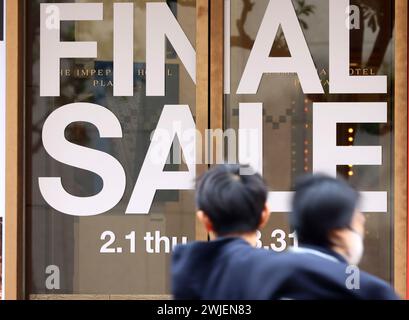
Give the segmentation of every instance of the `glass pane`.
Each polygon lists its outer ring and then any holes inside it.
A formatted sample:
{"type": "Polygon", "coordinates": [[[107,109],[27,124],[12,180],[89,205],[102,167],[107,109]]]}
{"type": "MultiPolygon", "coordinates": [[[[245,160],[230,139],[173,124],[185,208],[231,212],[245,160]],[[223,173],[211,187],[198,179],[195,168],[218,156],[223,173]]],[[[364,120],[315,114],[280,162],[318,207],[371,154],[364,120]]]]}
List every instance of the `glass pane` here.
{"type": "MultiPolygon", "coordinates": [[[[335,127],[337,146],[382,146],[382,165],[350,165],[346,163],[337,167],[337,176],[342,176],[361,191],[387,191],[387,213],[367,212],[367,232],[365,240],[365,255],[361,264],[362,268],[391,282],[393,278],[393,244],[392,240],[393,212],[393,165],[394,133],[393,129],[394,91],[394,1],[383,0],[369,1],[352,0],[350,40],[350,75],[359,76],[383,75],[387,76],[387,94],[336,94],[328,92],[331,81],[329,70],[329,41],[334,41],[339,43],[339,39],[330,39],[329,1],[321,0],[291,1],[295,11],[324,93],[304,93],[299,77],[294,72],[264,73],[257,91],[252,94],[237,94],[239,85],[268,5],[269,1],[234,0],[230,6],[230,50],[227,54],[230,60],[230,94],[225,94],[224,127],[238,129],[239,123],[239,103],[263,103],[263,173],[272,191],[291,191],[298,176],[313,171],[313,152],[314,148],[313,133],[314,126],[313,115],[316,111],[313,103],[347,102],[351,103],[372,102],[387,102],[387,123],[340,123],[335,127]]],[[[274,243],[276,252],[293,244],[288,223],[288,213],[275,212],[269,224],[262,234],[263,245],[269,246],[274,243]]],[[[270,29],[267,39],[275,40],[268,57],[293,57],[295,53],[289,42],[281,25],[276,33],[270,29]]],[[[270,1],[276,11],[283,5],[278,1],[270,1]]],[[[320,132],[317,128],[318,136],[332,134],[324,129],[320,132]]],[[[330,155],[324,151],[316,155],[327,159],[330,155]]],[[[340,116],[347,114],[351,111],[343,111],[340,116]]],[[[256,68],[252,68],[249,72],[256,72],[256,68]]],[[[348,42],[339,45],[347,46],[348,42]]]]}
{"type": "MultiPolygon", "coordinates": [[[[53,3],[53,1],[26,0],[27,51],[26,72],[26,167],[27,261],[28,294],[114,294],[145,295],[170,294],[169,271],[170,248],[174,236],[179,244],[183,237],[194,239],[195,224],[193,195],[192,191],[157,191],[149,214],[139,215],[124,214],[150,144],[151,133],[155,130],[165,105],[183,104],[189,106],[193,117],[195,116],[195,85],[170,42],[166,42],[166,91],[164,96],[146,96],[146,1],[128,1],[134,4],[134,91],[131,97],[113,96],[113,53],[117,48],[113,48],[113,0],[95,1],[57,1],[68,3],[103,3],[103,21],[62,21],[60,31],[61,41],[97,41],[97,58],[65,58],[61,60],[60,81],[62,86],[58,97],[40,97],[40,3],[53,3]],[[104,187],[101,177],[93,172],[80,169],[55,160],[45,149],[42,139],[42,128],[52,112],[64,105],[78,102],[93,103],[110,110],[121,123],[123,138],[101,138],[96,126],[86,122],[74,122],[65,129],[65,138],[72,143],[109,154],[119,161],[126,174],[126,189],[120,202],[112,209],[100,215],[85,217],[74,216],[59,212],[46,202],[39,188],[39,177],[61,177],[62,185],[67,192],[78,197],[89,197],[98,193],[104,187]],[[56,274],[60,280],[59,289],[53,279],[56,274]],[[147,233],[151,233],[155,240],[145,240],[147,233]]],[[[196,39],[196,16],[195,1],[171,1],[164,2],[170,9],[193,47],[196,39]]],[[[184,163],[167,165],[165,171],[184,171],[184,163]]],[[[179,148],[176,141],[172,149],[179,148]]],[[[95,166],[99,163],[96,157],[95,166]]]]}

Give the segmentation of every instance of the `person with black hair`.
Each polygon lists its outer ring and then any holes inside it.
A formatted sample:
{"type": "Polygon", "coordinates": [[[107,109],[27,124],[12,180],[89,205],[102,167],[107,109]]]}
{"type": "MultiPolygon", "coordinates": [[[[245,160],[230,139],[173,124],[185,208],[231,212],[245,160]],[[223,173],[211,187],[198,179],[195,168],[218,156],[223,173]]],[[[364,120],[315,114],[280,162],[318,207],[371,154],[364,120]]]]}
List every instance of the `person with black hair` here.
{"type": "MultiPolygon", "coordinates": [[[[264,279],[263,275],[260,271],[273,256],[270,252],[254,248],[257,241],[256,231],[266,224],[270,215],[267,203],[268,190],[260,174],[241,174],[250,172],[248,167],[237,165],[220,165],[209,170],[198,180],[196,191],[197,217],[205,227],[212,240],[208,242],[195,242],[185,245],[176,246],[172,259],[172,291],[175,299],[240,299],[268,299],[270,295],[263,287],[264,279]]],[[[275,272],[271,269],[268,273],[275,272]]]]}
{"type": "Polygon", "coordinates": [[[385,282],[356,268],[363,253],[364,216],[359,210],[359,194],[345,182],[322,175],[304,177],[297,183],[295,195],[292,202],[293,210],[290,220],[292,229],[296,231],[300,246],[283,253],[275,253],[267,250],[255,248],[257,240],[256,232],[266,224],[270,215],[267,205],[267,187],[259,174],[242,175],[249,170],[239,165],[223,165],[212,168],[199,179],[196,192],[197,216],[211,236],[211,242],[193,242],[189,244],[177,246],[172,257],[172,291],[174,299],[236,300],[303,299],[399,299],[392,288],[385,282]]]}
{"type": "Polygon", "coordinates": [[[365,215],[359,210],[360,200],[359,193],[350,186],[343,180],[320,174],[303,176],[296,184],[296,191],[292,201],[292,212],[290,216],[290,225],[297,235],[299,246],[282,255],[276,267],[277,271],[283,268],[288,269],[286,284],[279,289],[278,297],[289,299],[339,299],[374,300],[394,300],[399,298],[389,284],[378,278],[360,270],[357,266],[362,258],[364,247],[365,215]]]}

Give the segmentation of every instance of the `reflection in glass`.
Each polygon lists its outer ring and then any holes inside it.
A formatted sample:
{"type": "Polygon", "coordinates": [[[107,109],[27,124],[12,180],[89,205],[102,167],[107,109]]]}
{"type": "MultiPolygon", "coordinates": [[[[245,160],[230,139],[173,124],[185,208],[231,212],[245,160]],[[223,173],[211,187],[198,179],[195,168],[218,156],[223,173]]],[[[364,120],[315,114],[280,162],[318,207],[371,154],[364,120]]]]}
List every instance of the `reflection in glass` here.
{"type": "MultiPolygon", "coordinates": [[[[389,281],[393,281],[392,266],[393,251],[391,226],[393,219],[393,98],[394,70],[393,49],[394,1],[381,0],[351,1],[351,5],[357,6],[360,20],[359,28],[350,30],[350,75],[388,75],[388,94],[354,95],[329,94],[328,56],[329,52],[329,2],[322,0],[292,0],[294,7],[325,92],[323,95],[303,94],[297,74],[264,74],[256,95],[242,95],[236,94],[237,89],[269,1],[231,0],[230,25],[230,66],[230,94],[225,94],[224,121],[224,128],[238,128],[239,103],[263,103],[263,173],[272,191],[291,191],[298,176],[312,172],[312,150],[314,143],[312,139],[312,108],[314,102],[388,102],[388,124],[339,124],[337,128],[337,145],[373,146],[382,146],[382,166],[338,166],[338,175],[343,177],[361,191],[388,191],[388,213],[367,213],[366,250],[362,265],[364,269],[389,281]]],[[[287,213],[274,213],[270,222],[262,234],[262,241],[266,244],[280,244],[282,239],[278,230],[286,230],[285,241],[289,244],[293,243],[288,224],[287,213]]],[[[291,57],[284,34],[280,27],[270,53],[270,57],[291,57]]]]}
{"type": "MultiPolygon", "coordinates": [[[[166,242],[163,238],[159,245],[160,253],[146,253],[144,237],[148,231],[159,236],[176,237],[179,242],[185,237],[193,241],[195,226],[193,192],[179,191],[161,191],[157,193],[149,215],[125,215],[125,210],[149,146],[151,133],[155,129],[165,104],[187,104],[195,116],[195,86],[170,44],[167,45],[166,69],[166,95],[162,97],[147,97],[145,90],[145,47],[146,1],[134,1],[134,95],[130,97],[113,97],[113,0],[96,1],[104,3],[104,21],[61,22],[61,41],[96,41],[98,45],[98,57],[94,59],[62,59],[61,64],[61,95],[56,98],[39,97],[40,3],[53,1],[26,1],[27,50],[26,71],[26,142],[27,154],[26,165],[27,265],[28,294],[119,294],[133,295],[170,294],[170,287],[168,274],[170,254],[165,252],[166,242]],[[93,173],[64,165],[51,158],[44,149],[41,138],[42,127],[46,118],[57,108],[73,102],[88,102],[98,104],[112,111],[122,124],[123,139],[101,139],[96,128],[87,123],[74,123],[65,130],[66,139],[73,143],[108,153],[118,159],[126,172],[127,184],[125,193],[120,203],[112,210],[99,216],[79,218],[63,214],[52,209],[44,200],[39,191],[38,177],[61,177],[64,188],[73,195],[85,197],[98,193],[102,186],[102,179],[93,173]],[[46,286],[46,267],[56,265],[60,271],[60,290],[53,290],[46,286]],[[107,243],[113,239],[114,234],[116,240],[111,244],[107,243]]],[[[174,1],[167,3],[192,44],[195,45],[196,16],[195,1],[174,1]]],[[[166,166],[165,170],[181,170],[179,165],[166,166]]]]}

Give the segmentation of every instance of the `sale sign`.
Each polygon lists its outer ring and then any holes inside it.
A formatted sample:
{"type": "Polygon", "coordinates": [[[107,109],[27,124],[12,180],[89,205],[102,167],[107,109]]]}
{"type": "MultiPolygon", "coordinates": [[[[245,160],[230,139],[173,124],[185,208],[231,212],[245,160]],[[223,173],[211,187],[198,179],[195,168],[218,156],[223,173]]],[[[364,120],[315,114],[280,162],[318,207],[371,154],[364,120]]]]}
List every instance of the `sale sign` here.
{"type": "MultiPolygon", "coordinates": [[[[132,183],[134,187],[125,210],[126,214],[148,214],[156,192],[160,190],[189,190],[194,189],[195,167],[200,161],[197,156],[198,135],[195,131],[194,118],[187,104],[164,105],[143,164],[136,181],[129,181],[121,163],[108,153],[67,142],[65,135],[66,128],[74,123],[87,122],[97,127],[101,139],[122,139],[123,134],[121,124],[115,115],[102,104],[72,102],[59,107],[48,116],[42,129],[42,143],[49,156],[62,163],[95,173],[103,180],[103,186],[96,195],[81,197],[69,193],[63,187],[61,177],[39,177],[38,182],[41,195],[52,208],[65,214],[76,216],[93,216],[107,212],[117,205],[124,195],[126,183],[132,183]],[[163,170],[167,160],[167,153],[159,151],[170,149],[177,137],[187,165],[187,170],[178,172],[167,172],[163,170]]],[[[304,94],[324,94],[323,87],[291,0],[269,1],[236,93],[242,95],[256,95],[264,73],[292,73],[297,75],[304,94]],[[268,56],[280,25],[285,36],[291,57],[272,57],[268,56]]],[[[325,172],[335,177],[337,165],[382,165],[382,146],[338,146],[336,142],[336,129],[338,123],[387,123],[387,103],[382,101],[369,102],[322,102],[313,104],[313,172],[325,172]]],[[[98,54],[98,43],[94,41],[60,41],[60,24],[65,21],[103,21],[104,3],[41,3],[40,8],[40,97],[60,97],[60,59],[85,58],[96,58],[98,54]]],[[[166,3],[146,2],[146,97],[160,97],[165,95],[165,39],[170,42],[193,83],[196,83],[196,51],[166,3]]],[[[376,75],[358,76],[350,74],[350,31],[352,26],[348,0],[329,0],[329,94],[387,94],[387,76],[376,75]]],[[[133,58],[134,54],[134,3],[113,3],[113,97],[133,96],[134,84],[133,58]]],[[[238,144],[239,148],[239,162],[247,163],[262,174],[263,163],[262,104],[256,100],[251,103],[240,103],[238,144]]],[[[362,191],[364,212],[387,212],[387,192],[383,190],[362,191]]],[[[291,192],[271,191],[269,198],[271,211],[288,212],[291,192]]]]}
{"type": "MultiPolygon", "coordinates": [[[[395,123],[395,49],[394,2],[382,0],[366,5],[346,0],[289,0],[225,1],[224,27],[216,25],[210,39],[200,34],[200,29],[207,28],[206,13],[200,1],[117,1],[113,0],[49,1],[26,1],[24,56],[24,202],[27,251],[27,287],[30,294],[166,294],[170,293],[169,264],[174,245],[207,238],[196,222],[194,191],[198,168],[223,163],[239,163],[251,165],[242,168],[241,175],[261,173],[269,188],[268,206],[274,214],[268,225],[257,233],[257,247],[276,252],[282,252],[298,244],[297,234],[289,226],[292,195],[298,177],[307,173],[320,173],[343,177],[362,194],[360,207],[367,217],[366,250],[362,268],[391,282],[393,278],[395,200],[395,133],[399,133],[395,123]],[[207,95],[197,64],[206,59],[208,53],[199,49],[206,43],[212,46],[218,38],[226,56],[206,62],[224,72],[225,86],[209,95],[224,94],[220,122],[213,123],[212,108],[198,100],[198,93],[207,95]]],[[[213,10],[224,1],[210,1],[213,10]]]]}

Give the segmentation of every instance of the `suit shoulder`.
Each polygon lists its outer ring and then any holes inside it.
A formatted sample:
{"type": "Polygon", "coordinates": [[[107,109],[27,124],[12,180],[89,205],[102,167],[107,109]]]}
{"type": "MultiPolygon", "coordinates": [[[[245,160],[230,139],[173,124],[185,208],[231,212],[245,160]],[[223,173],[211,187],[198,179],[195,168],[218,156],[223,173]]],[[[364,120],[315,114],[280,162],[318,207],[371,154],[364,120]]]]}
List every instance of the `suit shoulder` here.
{"type": "Polygon", "coordinates": [[[365,292],[363,292],[369,299],[376,300],[399,300],[400,298],[390,284],[379,278],[364,271],[361,271],[360,277],[360,281],[361,287],[359,288],[365,292]]]}

